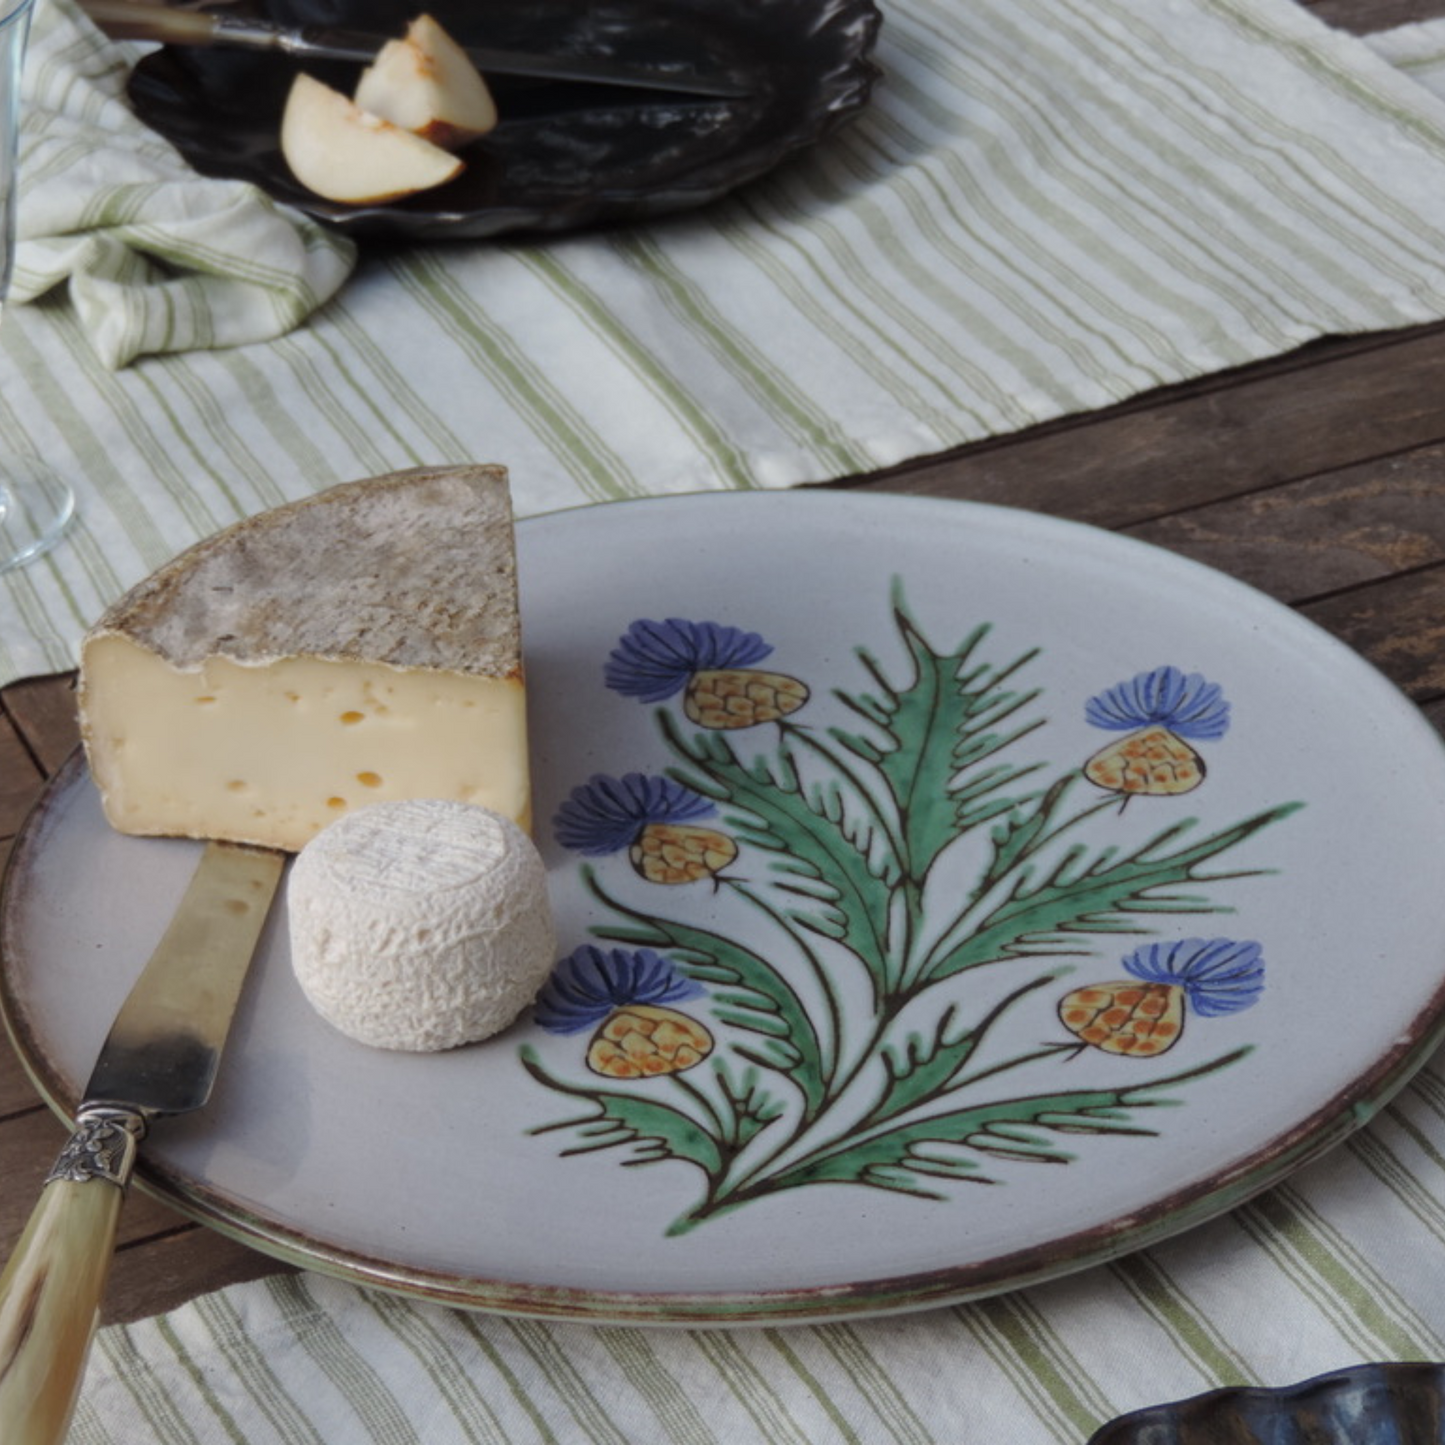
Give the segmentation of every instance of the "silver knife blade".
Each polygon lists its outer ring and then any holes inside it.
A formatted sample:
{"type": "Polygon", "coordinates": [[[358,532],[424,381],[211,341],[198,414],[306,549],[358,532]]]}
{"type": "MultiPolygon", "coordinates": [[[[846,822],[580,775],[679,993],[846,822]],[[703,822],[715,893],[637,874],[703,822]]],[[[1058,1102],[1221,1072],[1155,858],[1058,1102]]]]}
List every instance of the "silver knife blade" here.
{"type": "Polygon", "coordinates": [[[228,843],[209,842],[171,922],[112,1025],[87,1084],[81,1110],[103,1104],[136,1110],[148,1116],[179,1114],[200,1108],[207,1101],[247,971],[285,864],[283,853],[228,843]]]}
{"type": "MultiPolygon", "coordinates": [[[[749,93],[737,84],[681,68],[674,71],[642,69],[599,58],[555,56],[467,45],[466,53],[481,73],[628,87],[715,98],[740,98],[749,93]]],[[[280,51],[297,58],[347,60],[368,63],[375,59],[383,41],[373,35],[343,29],[314,27],[285,28],[266,26],[231,15],[219,15],[213,44],[237,44],[280,51]]]]}
{"type": "Polygon", "coordinates": [[[284,867],[284,853],[210,842],[162,939],[117,1015],[76,1114],[76,1127],[47,1178],[40,1198],[0,1278],[0,1441],[60,1445],[67,1432],[94,1332],[116,1236],[119,1212],[140,1142],[152,1117],[189,1112],[207,1102],[246,974],[284,867]]]}
{"type": "MultiPolygon", "coordinates": [[[[82,0],[82,7],[95,23],[115,38],[147,39],[180,46],[220,46],[282,53],[300,59],[372,62],[385,41],[385,37],[346,29],[313,26],[289,27],[226,13],[182,9],[136,0],[82,0]]],[[[723,77],[701,74],[686,66],[643,68],[597,57],[564,57],[494,48],[466,46],[467,53],[482,74],[507,75],[643,89],[697,97],[736,99],[750,94],[749,89],[723,77]]]]}

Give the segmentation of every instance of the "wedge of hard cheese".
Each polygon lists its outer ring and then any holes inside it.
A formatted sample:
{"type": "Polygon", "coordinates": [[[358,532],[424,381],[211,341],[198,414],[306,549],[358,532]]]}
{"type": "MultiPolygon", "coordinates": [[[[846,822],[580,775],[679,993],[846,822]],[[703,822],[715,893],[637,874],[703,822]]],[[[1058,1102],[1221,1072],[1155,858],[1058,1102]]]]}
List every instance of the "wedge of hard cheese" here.
{"type": "Polygon", "coordinates": [[[124,833],[219,838],[297,851],[323,827],[359,805],[388,799],[434,798],[479,804],[527,826],[530,820],[525,707],[511,507],[504,468],[418,469],[339,487],[242,522],[193,547],[131,591],[107,612],[83,642],[79,691],[82,739],[110,823],[124,833]]]}

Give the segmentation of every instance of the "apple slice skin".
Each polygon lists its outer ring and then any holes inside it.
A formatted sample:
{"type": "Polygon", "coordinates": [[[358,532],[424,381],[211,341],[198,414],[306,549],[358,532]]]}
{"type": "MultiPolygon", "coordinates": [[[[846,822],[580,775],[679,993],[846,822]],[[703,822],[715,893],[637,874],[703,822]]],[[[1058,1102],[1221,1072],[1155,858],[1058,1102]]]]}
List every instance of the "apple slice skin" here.
{"type": "Polygon", "coordinates": [[[282,118],[281,151],[297,181],[323,199],[352,204],[381,204],[445,184],[465,169],[464,162],[447,151],[378,116],[369,113],[341,93],[302,72],[293,82],[282,118]]]}
{"type": "Polygon", "coordinates": [[[412,21],[403,39],[388,41],[362,76],[354,94],[357,105],[443,148],[454,149],[489,132],[497,125],[498,113],[488,86],[465,52],[430,15],[422,15],[412,21]]]}

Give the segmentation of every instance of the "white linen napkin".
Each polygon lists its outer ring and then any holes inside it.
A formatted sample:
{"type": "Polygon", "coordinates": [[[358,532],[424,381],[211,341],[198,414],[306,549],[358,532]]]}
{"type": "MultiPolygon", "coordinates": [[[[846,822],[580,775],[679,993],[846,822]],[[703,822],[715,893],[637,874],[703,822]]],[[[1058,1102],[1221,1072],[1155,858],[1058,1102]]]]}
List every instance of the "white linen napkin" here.
{"type": "Polygon", "coordinates": [[[249,183],[204,179],[133,114],[123,94],[132,51],[109,42],[69,0],[41,0],[34,17],[22,83],[19,240],[10,300],[21,303],[64,291],[99,359],[109,368],[123,367],[139,355],[237,345],[276,337],[296,327],[338,290],[355,264],[354,244],[275,202],[249,183]]]}

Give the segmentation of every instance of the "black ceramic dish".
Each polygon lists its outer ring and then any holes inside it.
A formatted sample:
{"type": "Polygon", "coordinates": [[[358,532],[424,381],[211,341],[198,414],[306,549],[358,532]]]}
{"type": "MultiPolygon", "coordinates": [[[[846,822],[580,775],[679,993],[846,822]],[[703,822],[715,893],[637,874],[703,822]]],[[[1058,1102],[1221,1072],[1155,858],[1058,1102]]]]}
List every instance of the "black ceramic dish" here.
{"type": "MultiPolygon", "coordinates": [[[[609,58],[637,65],[684,62],[748,87],[747,99],[676,99],[650,92],[496,77],[493,87],[503,119],[496,131],[466,150],[467,171],[445,187],[385,206],[348,206],[323,201],[295,183],[279,151],[279,124],[285,97],[298,64],[284,57],[218,49],[163,48],[142,59],[130,79],[129,96],[140,118],[173,143],[202,175],[251,180],[275,197],[357,237],[474,238],[521,230],[553,231],[649,217],[706,203],[765,172],[789,154],[825,137],[864,107],[878,73],[869,57],[881,22],[871,0],[518,0],[430,0],[426,7],[461,43],[609,58]]],[[[254,11],[283,24],[332,25],[399,35],[419,8],[417,0],[259,0],[254,11]]],[[[360,67],[308,65],[313,74],[349,93],[360,67]]]]}
{"type": "Polygon", "coordinates": [[[1087,1445],[1278,1445],[1436,1445],[1445,1440],[1445,1365],[1430,1363],[1364,1364],[1278,1389],[1246,1387],[1217,1390],[1181,1401],[1152,1407],[1116,1419],[1094,1433],[1087,1445]]]}

